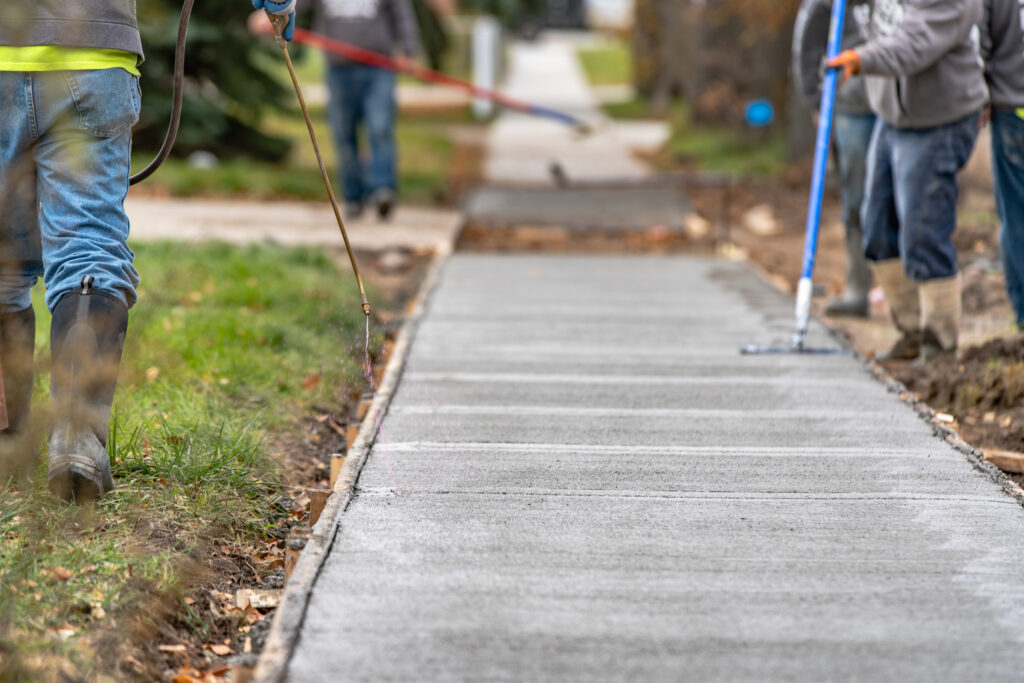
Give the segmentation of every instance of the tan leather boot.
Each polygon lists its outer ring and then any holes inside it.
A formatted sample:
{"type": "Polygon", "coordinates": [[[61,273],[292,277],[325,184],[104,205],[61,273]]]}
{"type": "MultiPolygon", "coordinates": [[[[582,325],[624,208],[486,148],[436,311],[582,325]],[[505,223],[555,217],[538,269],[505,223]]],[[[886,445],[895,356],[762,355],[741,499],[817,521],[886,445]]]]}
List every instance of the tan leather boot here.
{"type": "Polygon", "coordinates": [[[962,280],[959,274],[953,277],[929,280],[919,284],[922,334],[921,352],[918,357],[923,363],[941,355],[955,353],[958,345],[958,335],[962,317],[962,280]]]}
{"type": "Polygon", "coordinates": [[[877,356],[877,360],[883,362],[913,360],[919,356],[922,337],[920,299],[917,284],[907,276],[902,262],[899,258],[873,262],[873,268],[876,280],[882,288],[889,305],[894,324],[901,333],[901,337],[888,352],[877,356]]]}

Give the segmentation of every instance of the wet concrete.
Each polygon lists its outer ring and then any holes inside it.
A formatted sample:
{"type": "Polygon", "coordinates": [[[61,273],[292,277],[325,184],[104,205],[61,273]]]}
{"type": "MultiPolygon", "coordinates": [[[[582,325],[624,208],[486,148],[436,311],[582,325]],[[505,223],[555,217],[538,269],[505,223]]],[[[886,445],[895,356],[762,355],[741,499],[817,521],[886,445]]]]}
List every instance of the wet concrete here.
{"type": "MultiPolygon", "coordinates": [[[[295,681],[372,680],[917,680],[1015,679],[1024,664],[1024,510],[850,357],[739,356],[739,344],[785,342],[792,324],[792,302],[760,282],[744,265],[681,257],[545,257],[456,255],[448,265],[412,349],[405,375],[314,589],[288,677],[295,681]]],[[[813,328],[812,344],[834,344],[820,327],[813,328]]]]}

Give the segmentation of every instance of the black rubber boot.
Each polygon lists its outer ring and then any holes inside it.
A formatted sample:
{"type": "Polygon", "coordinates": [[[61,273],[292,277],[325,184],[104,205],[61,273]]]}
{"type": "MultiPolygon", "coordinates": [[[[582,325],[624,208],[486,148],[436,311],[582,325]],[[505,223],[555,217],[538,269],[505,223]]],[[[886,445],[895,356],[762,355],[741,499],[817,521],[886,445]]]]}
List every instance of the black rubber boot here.
{"type": "Polygon", "coordinates": [[[29,308],[9,313],[0,313],[0,364],[3,374],[3,386],[6,408],[8,427],[0,431],[0,478],[10,474],[28,474],[36,463],[35,441],[30,426],[31,403],[33,386],[35,338],[35,317],[33,309],[29,308]]]}
{"type": "Polygon", "coordinates": [[[51,331],[52,372],[51,377],[51,400],[54,416],[49,447],[49,489],[60,498],[85,502],[97,499],[114,488],[106,447],[111,405],[113,400],[127,326],[128,309],[121,301],[92,289],[92,277],[85,277],[81,289],[61,298],[54,310],[51,331]]]}

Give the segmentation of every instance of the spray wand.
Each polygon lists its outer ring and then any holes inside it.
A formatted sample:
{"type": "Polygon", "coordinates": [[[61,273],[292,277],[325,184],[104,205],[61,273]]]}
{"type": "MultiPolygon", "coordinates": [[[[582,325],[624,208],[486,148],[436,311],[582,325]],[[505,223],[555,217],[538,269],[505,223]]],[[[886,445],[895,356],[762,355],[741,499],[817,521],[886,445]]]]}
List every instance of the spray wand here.
{"type": "Polygon", "coordinates": [[[283,34],[288,22],[288,16],[279,16],[266,12],[274,31],[274,37],[283,54],[307,127],[318,164],[335,217],[345,245],[360,293],[362,301],[362,309],[368,320],[371,313],[371,309],[353,250],[342,218],[341,211],[324,163],[314,128],[290,55],[287,44],[283,34]]]}

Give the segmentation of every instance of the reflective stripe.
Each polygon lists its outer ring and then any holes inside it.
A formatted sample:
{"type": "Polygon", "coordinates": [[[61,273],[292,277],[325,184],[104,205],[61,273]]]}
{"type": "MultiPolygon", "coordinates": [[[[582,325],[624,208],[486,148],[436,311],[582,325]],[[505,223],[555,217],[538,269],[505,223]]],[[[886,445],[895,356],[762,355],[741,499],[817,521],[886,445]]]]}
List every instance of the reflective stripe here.
{"type": "Polygon", "coordinates": [[[0,71],[49,71],[72,70],[95,70],[115,68],[121,68],[136,76],[140,75],[137,66],[139,57],[131,52],[109,49],[83,48],[74,48],[55,46],[0,46],[0,71]]]}

